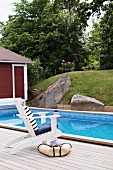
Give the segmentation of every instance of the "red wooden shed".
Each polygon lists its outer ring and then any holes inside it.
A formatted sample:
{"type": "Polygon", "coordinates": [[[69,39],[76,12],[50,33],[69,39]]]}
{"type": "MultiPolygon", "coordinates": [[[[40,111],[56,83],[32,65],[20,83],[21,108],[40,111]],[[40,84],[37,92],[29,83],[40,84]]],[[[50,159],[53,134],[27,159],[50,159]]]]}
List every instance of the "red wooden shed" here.
{"type": "Polygon", "coordinates": [[[0,47],[0,98],[13,98],[20,97],[26,100],[27,100],[28,83],[27,82],[27,63],[31,63],[33,62],[29,59],[15,53],[9,50],[2,47],[0,47]]]}

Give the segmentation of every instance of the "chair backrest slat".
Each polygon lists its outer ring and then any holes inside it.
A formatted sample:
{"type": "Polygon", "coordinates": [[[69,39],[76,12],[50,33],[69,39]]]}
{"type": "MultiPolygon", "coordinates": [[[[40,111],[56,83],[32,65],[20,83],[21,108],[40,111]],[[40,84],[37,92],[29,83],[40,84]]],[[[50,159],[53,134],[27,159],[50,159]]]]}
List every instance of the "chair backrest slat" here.
{"type": "Polygon", "coordinates": [[[18,100],[15,99],[14,101],[18,110],[20,115],[22,116],[20,117],[25,117],[30,116],[29,120],[28,118],[23,118],[24,123],[28,131],[31,136],[36,136],[35,133],[36,130],[38,130],[38,126],[35,119],[33,115],[34,114],[30,112],[32,111],[30,111],[28,106],[24,106],[24,107],[20,104],[18,100]]]}
{"type": "Polygon", "coordinates": [[[28,119],[28,120],[33,128],[34,131],[38,130],[38,126],[35,119],[33,115],[33,112],[32,114],[28,106],[25,106],[24,109],[26,113],[26,116],[33,117],[28,119]]]}

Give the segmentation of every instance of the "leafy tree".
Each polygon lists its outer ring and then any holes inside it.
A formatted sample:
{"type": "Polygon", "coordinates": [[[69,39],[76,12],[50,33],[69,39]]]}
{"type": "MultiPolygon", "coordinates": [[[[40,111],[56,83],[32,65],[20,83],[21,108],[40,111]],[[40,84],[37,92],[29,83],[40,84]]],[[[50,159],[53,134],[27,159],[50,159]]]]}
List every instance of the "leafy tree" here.
{"type": "Polygon", "coordinates": [[[113,3],[109,3],[104,9],[105,13],[101,20],[100,25],[101,32],[100,34],[102,43],[101,46],[101,52],[102,56],[101,59],[101,63],[102,69],[113,69],[113,3]]]}
{"type": "Polygon", "coordinates": [[[113,69],[113,33],[113,11],[113,2],[107,1],[91,1],[93,2],[89,4],[92,5],[96,4],[95,5],[95,10],[91,12],[94,12],[92,13],[98,12],[99,8],[100,9],[104,11],[103,16],[102,18],[101,16],[100,22],[99,24],[95,23],[94,22],[93,29],[90,33],[90,35],[86,44],[87,44],[87,48],[89,48],[89,62],[87,62],[87,64],[86,68],[92,67],[94,65],[90,63],[96,63],[92,61],[94,60],[98,61],[98,65],[100,68],[101,69],[113,69]],[[103,3],[106,2],[108,3],[103,3]]]}
{"type": "Polygon", "coordinates": [[[99,17],[101,13],[101,9],[102,11],[104,7],[108,5],[106,4],[110,4],[108,3],[113,2],[113,0],[92,0],[90,3],[89,0],[85,0],[85,2],[83,3],[81,3],[82,12],[86,14],[85,15],[88,17],[89,15],[89,17],[93,14],[94,16],[95,13],[98,14],[99,17]],[[88,4],[86,5],[84,7],[84,4],[88,4]]]}
{"type": "Polygon", "coordinates": [[[99,23],[95,23],[94,21],[93,25],[93,29],[90,31],[85,39],[86,41],[86,46],[88,50],[88,58],[87,65],[83,68],[86,69],[100,69],[100,61],[101,49],[101,45],[102,41],[101,43],[100,30],[101,32],[100,28],[100,24],[99,23]]]}
{"type": "Polygon", "coordinates": [[[21,0],[21,3],[15,3],[15,10],[16,14],[9,17],[8,22],[4,26],[2,30],[2,37],[1,41],[3,46],[8,48],[13,51],[32,59],[39,59],[43,68],[45,72],[46,77],[56,74],[60,72],[59,68],[62,60],[70,61],[71,62],[75,62],[75,70],[81,70],[84,65],[85,61],[87,60],[87,56],[83,54],[85,54],[85,49],[83,48],[84,42],[83,36],[83,32],[87,23],[85,16],[81,11],[81,3],[76,0],[60,0],[62,1],[56,0],[52,1],[48,0],[34,0],[30,3],[26,0],[21,0]]]}

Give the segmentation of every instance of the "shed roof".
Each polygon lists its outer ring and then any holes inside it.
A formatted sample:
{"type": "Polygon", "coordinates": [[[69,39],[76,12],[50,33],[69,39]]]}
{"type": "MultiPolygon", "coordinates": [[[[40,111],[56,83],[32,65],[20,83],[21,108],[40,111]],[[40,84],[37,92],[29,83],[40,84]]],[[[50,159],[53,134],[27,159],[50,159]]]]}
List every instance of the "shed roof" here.
{"type": "Polygon", "coordinates": [[[0,47],[0,64],[1,62],[4,63],[2,62],[15,63],[33,63],[31,59],[24,57],[16,53],[2,47],[0,47]]]}

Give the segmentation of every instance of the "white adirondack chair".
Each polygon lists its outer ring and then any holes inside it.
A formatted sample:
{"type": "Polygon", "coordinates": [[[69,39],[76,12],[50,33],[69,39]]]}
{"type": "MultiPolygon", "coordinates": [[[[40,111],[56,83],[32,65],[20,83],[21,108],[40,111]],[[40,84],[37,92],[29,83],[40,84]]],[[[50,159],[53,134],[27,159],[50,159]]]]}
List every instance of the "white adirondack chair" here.
{"type": "Polygon", "coordinates": [[[19,112],[18,116],[23,119],[25,125],[28,131],[28,134],[24,136],[16,138],[8,142],[5,146],[5,147],[9,147],[13,144],[18,143],[12,148],[11,153],[12,154],[14,154],[22,149],[23,149],[30,146],[35,146],[41,143],[45,143],[50,140],[54,140],[58,137],[62,135],[62,133],[61,131],[57,129],[57,117],[60,117],[60,115],[54,115],[46,116],[44,115],[47,113],[43,112],[34,113],[42,116],[34,117],[33,115],[27,106],[22,106],[16,98],[14,101],[19,112]],[[35,118],[41,118],[41,124],[39,127],[37,124],[35,118]],[[46,122],[46,118],[50,118],[51,120],[51,124],[47,124],[46,122]]]}

